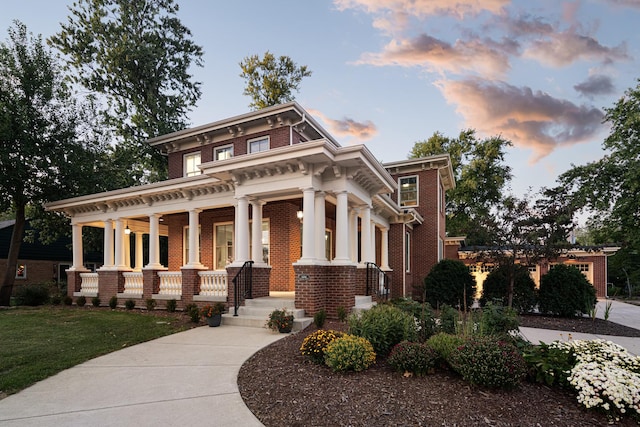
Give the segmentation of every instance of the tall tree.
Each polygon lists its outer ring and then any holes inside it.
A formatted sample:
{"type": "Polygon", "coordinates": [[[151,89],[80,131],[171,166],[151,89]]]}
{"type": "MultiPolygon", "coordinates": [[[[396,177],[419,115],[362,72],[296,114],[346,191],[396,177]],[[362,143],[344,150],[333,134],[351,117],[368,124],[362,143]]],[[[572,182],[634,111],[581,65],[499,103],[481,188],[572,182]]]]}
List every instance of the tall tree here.
{"type": "Polygon", "coordinates": [[[267,50],[262,58],[255,54],[244,58],[239,64],[242,71],[240,75],[247,82],[243,94],[249,96],[252,100],[249,107],[255,110],[294,100],[293,91],[298,92],[302,78],[311,76],[312,72],[305,66],[298,66],[289,56],[281,56],[277,58],[267,50]]]}
{"type": "Polygon", "coordinates": [[[504,163],[505,151],[513,143],[498,136],[482,139],[476,138],[475,130],[469,129],[461,132],[457,138],[446,137],[437,131],[429,139],[415,143],[409,155],[410,158],[415,158],[446,153],[450,155],[457,188],[448,191],[446,208],[447,218],[447,232],[451,235],[466,235],[468,245],[480,245],[488,243],[489,233],[486,224],[492,215],[492,207],[500,201],[512,177],[511,168],[504,163]]]}
{"type": "Polygon", "coordinates": [[[41,38],[28,34],[25,25],[16,21],[9,31],[9,39],[0,45],[0,211],[11,211],[15,220],[7,261],[7,266],[0,290],[0,305],[9,305],[16,269],[17,260],[24,232],[27,208],[41,209],[41,203],[80,193],[93,182],[92,178],[99,175],[95,169],[100,163],[96,162],[103,149],[96,134],[86,124],[91,122],[90,109],[83,110],[72,97],[60,73],[60,69],[51,53],[46,50],[41,38]]]}
{"type": "Polygon", "coordinates": [[[126,163],[127,174],[122,174],[114,186],[121,187],[166,178],[166,162],[159,152],[145,143],[146,139],[181,129],[187,126],[187,115],[201,95],[200,82],[192,82],[190,67],[202,65],[202,49],[190,39],[191,33],[177,17],[178,5],[172,0],[77,0],[70,9],[71,14],[59,33],[50,38],[49,42],[67,56],[69,65],[75,70],[74,80],[106,102],[103,112],[106,124],[118,138],[118,148],[114,154],[116,164],[126,163]]]}

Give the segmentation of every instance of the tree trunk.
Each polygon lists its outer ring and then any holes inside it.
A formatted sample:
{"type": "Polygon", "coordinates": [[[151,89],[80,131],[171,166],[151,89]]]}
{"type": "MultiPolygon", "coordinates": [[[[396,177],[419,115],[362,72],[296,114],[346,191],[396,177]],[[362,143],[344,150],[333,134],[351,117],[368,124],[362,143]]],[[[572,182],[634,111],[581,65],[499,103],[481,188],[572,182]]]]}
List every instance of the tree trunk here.
{"type": "Polygon", "coordinates": [[[25,207],[23,204],[16,206],[16,217],[7,258],[6,271],[0,289],[0,306],[9,306],[14,283],[19,252],[23,237],[25,225],[25,207]]]}

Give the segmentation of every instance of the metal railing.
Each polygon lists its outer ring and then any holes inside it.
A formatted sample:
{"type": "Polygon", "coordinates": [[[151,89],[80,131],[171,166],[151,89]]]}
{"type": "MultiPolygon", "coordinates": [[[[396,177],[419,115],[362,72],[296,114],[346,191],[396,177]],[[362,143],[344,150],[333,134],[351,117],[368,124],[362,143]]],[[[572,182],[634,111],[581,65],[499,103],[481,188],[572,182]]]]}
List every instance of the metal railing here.
{"type": "Polygon", "coordinates": [[[232,280],[234,288],[234,316],[238,316],[238,309],[243,301],[246,299],[252,299],[252,269],[253,261],[246,261],[232,280]]]}
{"type": "Polygon", "coordinates": [[[366,262],[366,296],[375,296],[382,299],[387,300],[390,292],[390,278],[385,272],[380,269],[378,265],[372,262],[366,262]]]}

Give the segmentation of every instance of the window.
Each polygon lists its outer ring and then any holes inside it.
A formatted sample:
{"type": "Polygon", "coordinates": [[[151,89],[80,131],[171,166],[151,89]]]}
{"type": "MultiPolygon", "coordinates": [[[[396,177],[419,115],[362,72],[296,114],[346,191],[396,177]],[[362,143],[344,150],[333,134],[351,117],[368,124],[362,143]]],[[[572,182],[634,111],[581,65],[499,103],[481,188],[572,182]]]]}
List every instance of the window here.
{"type": "Polygon", "coordinates": [[[22,264],[17,264],[16,269],[16,274],[15,278],[18,279],[26,279],[27,277],[27,270],[26,265],[22,264]]]}
{"type": "Polygon", "coordinates": [[[399,197],[398,204],[402,207],[412,207],[418,205],[418,176],[410,176],[408,177],[403,177],[399,178],[399,197]]]}
{"type": "MultiPolygon", "coordinates": [[[[262,262],[269,264],[270,241],[269,232],[269,222],[266,218],[262,223],[262,233],[261,237],[262,249],[262,262]]],[[[250,256],[251,258],[252,250],[252,226],[249,227],[250,256]]],[[[252,222],[250,220],[250,225],[252,222]]]]}
{"type": "Polygon", "coordinates": [[[410,272],[410,259],[411,251],[410,249],[411,245],[411,235],[409,232],[405,232],[405,272],[410,272]]]}
{"type": "Polygon", "coordinates": [[[332,232],[330,229],[326,229],[325,232],[325,256],[328,261],[331,261],[333,258],[333,241],[332,232]]]}
{"type": "Polygon", "coordinates": [[[232,263],[234,259],[234,227],[233,223],[222,223],[214,225],[214,240],[215,238],[214,246],[215,250],[214,257],[214,270],[220,270],[225,269],[226,265],[232,263]]]}
{"type": "MultiPolygon", "coordinates": [[[[184,265],[188,264],[189,260],[189,226],[185,226],[184,228],[183,235],[183,265],[184,265]]],[[[199,237],[199,248],[201,245],[201,228],[199,225],[198,229],[199,233],[198,239],[199,237]]]]}
{"type": "Polygon", "coordinates": [[[232,157],[233,157],[233,145],[225,145],[227,146],[216,147],[214,150],[214,158],[216,161],[228,159],[232,157]]]}
{"type": "Polygon", "coordinates": [[[269,136],[265,136],[248,141],[248,153],[255,153],[269,150],[269,136]]]}
{"type": "Polygon", "coordinates": [[[201,164],[201,156],[199,151],[194,153],[184,154],[184,176],[188,177],[197,175],[201,174],[201,170],[197,167],[201,164]]]}

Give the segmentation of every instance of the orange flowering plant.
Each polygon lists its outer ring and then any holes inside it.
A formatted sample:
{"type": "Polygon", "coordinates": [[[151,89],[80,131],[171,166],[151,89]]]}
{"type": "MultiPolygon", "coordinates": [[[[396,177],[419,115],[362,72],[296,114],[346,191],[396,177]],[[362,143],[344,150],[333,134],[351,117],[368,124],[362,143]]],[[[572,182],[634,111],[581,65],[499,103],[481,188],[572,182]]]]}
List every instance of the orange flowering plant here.
{"type": "Polygon", "coordinates": [[[225,312],[226,306],[223,302],[218,302],[212,305],[208,305],[204,306],[201,310],[201,315],[206,318],[208,318],[212,317],[217,314],[221,314],[225,312]]]}

